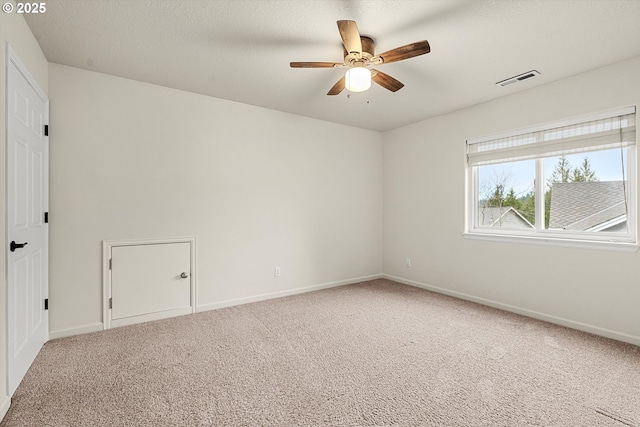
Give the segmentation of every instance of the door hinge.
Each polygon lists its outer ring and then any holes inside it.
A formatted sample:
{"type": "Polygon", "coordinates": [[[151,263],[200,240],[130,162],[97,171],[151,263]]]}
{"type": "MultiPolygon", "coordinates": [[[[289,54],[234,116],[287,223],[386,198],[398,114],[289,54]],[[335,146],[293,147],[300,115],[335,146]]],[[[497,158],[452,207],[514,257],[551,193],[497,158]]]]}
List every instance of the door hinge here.
{"type": "Polygon", "coordinates": [[[44,223],[48,223],[49,221],[49,214],[48,212],[44,212],[44,223]]]}
{"type": "Polygon", "coordinates": [[[109,259],[109,270],[112,270],[112,259],[109,259]]]}
{"type": "Polygon", "coordinates": [[[44,135],[47,136],[48,136],[49,132],[49,128],[48,125],[44,125],[44,135]]]}
{"type": "Polygon", "coordinates": [[[112,309],[112,299],[110,296],[109,301],[109,307],[107,308],[112,309]]]}
{"type": "Polygon", "coordinates": [[[48,298],[44,300],[44,309],[47,310],[48,310],[48,298]]]}

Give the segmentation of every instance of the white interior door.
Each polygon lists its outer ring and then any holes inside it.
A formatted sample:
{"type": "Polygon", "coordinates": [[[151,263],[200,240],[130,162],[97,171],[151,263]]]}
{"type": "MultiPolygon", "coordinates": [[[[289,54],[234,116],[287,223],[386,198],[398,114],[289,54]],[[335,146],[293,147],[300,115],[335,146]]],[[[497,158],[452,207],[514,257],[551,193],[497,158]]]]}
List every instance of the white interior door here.
{"type": "Polygon", "coordinates": [[[116,326],[184,314],[192,313],[191,260],[191,245],[187,242],[180,243],[152,244],[117,246],[111,247],[111,313],[110,326],[116,326]]]}
{"type": "Polygon", "coordinates": [[[48,117],[48,102],[16,58],[11,58],[11,51],[8,63],[7,98],[7,234],[9,244],[7,250],[7,351],[8,395],[13,394],[44,343],[48,340],[48,316],[44,306],[48,291],[48,232],[44,217],[48,202],[48,139],[44,132],[44,127],[48,117]]]}

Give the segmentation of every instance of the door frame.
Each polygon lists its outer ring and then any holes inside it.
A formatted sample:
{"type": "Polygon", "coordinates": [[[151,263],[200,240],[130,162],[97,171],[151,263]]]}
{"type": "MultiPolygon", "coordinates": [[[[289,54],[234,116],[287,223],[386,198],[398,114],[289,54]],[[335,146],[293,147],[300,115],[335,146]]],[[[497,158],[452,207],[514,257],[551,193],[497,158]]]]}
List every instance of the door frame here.
{"type": "MultiPolygon", "coordinates": [[[[5,86],[5,134],[1,136],[5,139],[5,219],[4,223],[5,233],[5,285],[5,363],[6,375],[4,379],[4,387],[7,395],[11,396],[9,389],[9,382],[10,320],[8,315],[10,301],[8,297],[9,291],[9,271],[10,267],[8,245],[10,237],[9,230],[10,226],[6,214],[9,209],[9,185],[7,173],[9,158],[7,153],[9,148],[9,105],[10,101],[9,94],[9,69],[12,63],[44,104],[44,124],[49,124],[49,99],[33,77],[8,41],[5,46],[6,50],[5,65],[5,81],[0,83],[5,86]]],[[[43,212],[49,212],[49,182],[50,178],[49,167],[49,136],[44,134],[44,151],[46,158],[43,167],[43,176],[46,180],[46,184],[43,189],[44,196],[43,205],[43,212]]],[[[43,241],[44,263],[46,270],[43,274],[45,283],[43,292],[45,299],[49,299],[49,228],[47,223],[43,228],[45,231],[43,241]]],[[[45,308],[46,336],[46,343],[49,339],[49,312],[45,308]]]]}
{"type": "MultiPolygon", "coordinates": [[[[190,247],[190,296],[191,314],[196,313],[197,309],[196,263],[196,237],[184,237],[182,238],[144,239],[122,240],[103,240],[102,249],[103,297],[103,330],[111,329],[111,311],[109,307],[109,300],[112,296],[112,277],[110,265],[110,261],[113,247],[129,246],[152,245],[178,243],[189,243],[190,247]]],[[[155,320],[166,317],[161,314],[157,315],[148,315],[148,321],[155,320]]]]}

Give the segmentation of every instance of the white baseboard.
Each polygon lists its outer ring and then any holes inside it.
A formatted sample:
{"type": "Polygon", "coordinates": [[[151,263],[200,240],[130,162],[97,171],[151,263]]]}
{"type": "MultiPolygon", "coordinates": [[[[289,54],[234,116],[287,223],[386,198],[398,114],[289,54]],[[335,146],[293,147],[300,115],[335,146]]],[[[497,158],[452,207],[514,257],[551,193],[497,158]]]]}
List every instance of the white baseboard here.
{"type": "Polygon", "coordinates": [[[0,402],[0,421],[3,421],[2,420],[8,411],[10,406],[11,401],[10,397],[5,395],[0,402]]]}
{"type": "Polygon", "coordinates": [[[205,311],[234,306],[282,297],[309,292],[324,289],[351,284],[382,278],[383,274],[377,274],[375,275],[365,276],[338,281],[298,288],[280,291],[233,299],[213,303],[198,305],[197,311],[205,311]]]}
{"type": "Polygon", "coordinates": [[[104,329],[102,322],[95,322],[97,323],[88,324],[76,327],[58,330],[54,330],[49,332],[49,340],[51,340],[71,336],[100,331],[104,329]]]}
{"type": "MultiPolygon", "coordinates": [[[[208,304],[198,305],[196,312],[204,311],[256,302],[276,298],[308,292],[371,280],[382,278],[382,274],[372,275],[321,284],[275,292],[228,300],[208,304]]],[[[49,331],[49,340],[105,330],[102,322],[93,323],[71,328],[49,331]]]]}
{"type": "Polygon", "coordinates": [[[423,283],[386,274],[383,277],[390,280],[442,294],[496,308],[506,311],[545,321],[578,330],[640,346],[640,337],[633,335],[596,326],[552,315],[507,304],[484,298],[423,283]]]}

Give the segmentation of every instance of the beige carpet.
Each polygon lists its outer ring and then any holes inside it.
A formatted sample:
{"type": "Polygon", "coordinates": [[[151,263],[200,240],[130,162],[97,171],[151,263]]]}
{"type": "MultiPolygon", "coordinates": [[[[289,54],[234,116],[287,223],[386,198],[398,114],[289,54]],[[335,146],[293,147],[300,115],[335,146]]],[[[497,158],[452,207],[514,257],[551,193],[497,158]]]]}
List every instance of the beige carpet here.
{"type": "Polygon", "coordinates": [[[497,426],[640,426],[640,348],[384,280],[378,280],[359,284],[52,341],[46,344],[13,397],[12,405],[1,426],[497,426]]]}

